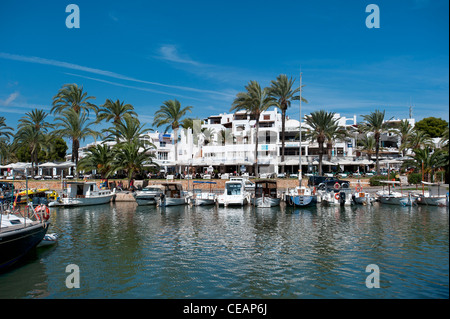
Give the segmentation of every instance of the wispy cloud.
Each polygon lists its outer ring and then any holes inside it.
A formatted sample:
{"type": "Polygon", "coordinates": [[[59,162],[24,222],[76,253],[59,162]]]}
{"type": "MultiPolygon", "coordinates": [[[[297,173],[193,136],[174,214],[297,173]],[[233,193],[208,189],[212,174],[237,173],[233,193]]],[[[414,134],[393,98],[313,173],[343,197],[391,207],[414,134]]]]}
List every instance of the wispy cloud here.
{"type": "Polygon", "coordinates": [[[16,100],[16,99],[19,95],[19,93],[17,92],[13,92],[15,93],[11,93],[5,100],[0,100],[0,105],[5,106],[9,106],[9,104],[15,100],[16,100]]]}
{"type": "Polygon", "coordinates": [[[17,61],[26,62],[37,64],[47,65],[86,72],[104,76],[107,77],[133,82],[151,85],[193,92],[202,93],[208,93],[226,96],[228,96],[228,93],[224,93],[219,91],[207,90],[190,87],[173,85],[165,84],[161,83],[142,80],[131,77],[113,72],[79,65],[67,62],[31,56],[27,56],[5,53],[0,51],[0,58],[17,61]]]}
{"type": "Polygon", "coordinates": [[[138,90],[155,93],[172,96],[181,98],[185,98],[195,100],[203,101],[204,100],[196,98],[189,96],[187,96],[176,94],[169,92],[161,91],[148,88],[133,86],[119,83],[105,80],[76,74],[64,72],[64,74],[91,80],[108,84],[121,87],[133,89],[138,90]]]}
{"type": "Polygon", "coordinates": [[[181,55],[178,51],[177,47],[174,45],[163,45],[158,49],[159,53],[158,58],[168,61],[173,62],[192,65],[197,66],[202,65],[198,62],[193,60],[189,57],[185,55],[181,55]]]}

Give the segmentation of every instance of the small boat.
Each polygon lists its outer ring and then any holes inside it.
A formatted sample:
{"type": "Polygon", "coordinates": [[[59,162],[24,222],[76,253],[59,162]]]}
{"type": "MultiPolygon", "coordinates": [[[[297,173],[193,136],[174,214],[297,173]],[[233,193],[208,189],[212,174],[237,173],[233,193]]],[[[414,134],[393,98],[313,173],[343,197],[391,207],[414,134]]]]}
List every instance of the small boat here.
{"type": "Polygon", "coordinates": [[[214,205],[216,202],[216,195],[211,189],[211,185],[216,184],[218,184],[216,182],[204,181],[193,181],[194,185],[205,184],[209,184],[210,188],[209,192],[206,192],[199,188],[194,188],[193,190],[193,194],[192,198],[190,202],[192,205],[197,206],[214,205]]]}
{"type": "Polygon", "coordinates": [[[160,194],[164,192],[164,187],[161,185],[149,185],[145,187],[142,190],[134,192],[133,195],[136,201],[139,206],[148,205],[156,205],[160,197],[160,194]]]}
{"type": "Polygon", "coordinates": [[[255,195],[252,202],[255,207],[261,208],[265,208],[272,207],[280,205],[281,199],[278,193],[277,188],[277,184],[276,180],[265,179],[261,180],[255,181],[255,195]]]}
{"type": "Polygon", "coordinates": [[[62,198],[58,201],[50,202],[49,207],[58,206],[72,207],[79,206],[85,206],[94,205],[105,204],[110,202],[115,193],[108,189],[99,189],[96,182],[80,182],[73,181],[67,182],[67,188],[62,198]]]}
{"type": "Polygon", "coordinates": [[[225,188],[224,193],[217,197],[217,202],[219,205],[228,206],[234,205],[241,206],[248,204],[250,198],[250,194],[245,188],[245,183],[243,179],[235,178],[225,182],[225,188]]]}
{"type": "Polygon", "coordinates": [[[32,189],[24,190],[20,191],[14,195],[16,203],[19,204],[26,204],[27,198],[28,196],[28,200],[34,202],[38,204],[42,202],[42,204],[47,204],[48,202],[48,195],[47,197],[48,192],[52,192],[48,188],[45,188],[41,189],[32,189]]]}
{"type": "Polygon", "coordinates": [[[336,182],[332,188],[328,188],[328,187],[324,190],[320,192],[321,196],[321,200],[323,204],[328,205],[333,205],[348,206],[352,204],[353,202],[351,191],[348,184],[344,183],[340,184],[341,183],[336,182]]]}
{"type": "Polygon", "coordinates": [[[286,196],[286,203],[290,206],[297,206],[302,207],[315,206],[318,201],[318,197],[315,189],[308,186],[298,186],[295,188],[289,190],[286,196]]]}
{"type": "Polygon", "coordinates": [[[427,185],[429,191],[426,193],[423,191],[421,195],[420,194],[416,202],[420,205],[438,206],[442,207],[449,206],[449,194],[447,190],[447,193],[445,188],[449,186],[443,187],[443,184],[437,183],[422,182],[423,186],[427,185]]]}
{"type": "Polygon", "coordinates": [[[46,219],[37,219],[35,214],[33,218],[21,217],[11,212],[0,212],[0,270],[3,270],[9,267],[22,258],[39,244],[45,236],[50,224],[46,219]]]}
{"type": "Polygon", "coordinates": [[[157,205],[161,207],[172,206],[184,205],[187,203],[186,198],[187,198],[183,191],[182,186],[180,183],[161,183],[161,186],[164,187],[164,190],[160,195],[157,205]]]}
{"type": "Polygon", "coordinates": [[[42,240],[37,246],[38,247],[40,247],[52,245],[56,244],[58,241],[59,235],[56,233],[52,233],[50,234],[46,234],[42,240]]]}
{"type": "Polygon", "coordinates": [[[361,185],[359,184],[355,187],[355,191],[352,196],[353,201],[357,204],[364,205],[373,205],[375,199],[370,193],[363,191],[363,189],[361,185]]]}
{"type": "Polygon", "coordinates": [[[410,193],[406,194],[403,193],[402,189],[398,192],[391,192],[391,184],[394,188],[396,184],[401,187],[401,183],[398,181],[380,181],[380,182],[388,185],[388,192],[384,192],[384,185],[383,187],[383,191],[377,193],[379,202],[383,204],[395,205],[408,206],[412,206],[417,205],[417,198],[410,193]]]}

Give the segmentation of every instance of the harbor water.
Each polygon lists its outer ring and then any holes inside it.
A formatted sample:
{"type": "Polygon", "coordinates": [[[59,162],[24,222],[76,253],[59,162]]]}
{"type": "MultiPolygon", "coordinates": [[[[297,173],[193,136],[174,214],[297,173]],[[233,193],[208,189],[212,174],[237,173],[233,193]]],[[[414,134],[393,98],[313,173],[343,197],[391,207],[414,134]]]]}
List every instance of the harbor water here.
{"type": "Polygon", "coordinates": [[[0,298],[236,298],[449,298],[449,229],[448,208],[387,206],[376,203],[372,206],[294,208],[285,206],[259,209],[249,206],[238,208],[180,206],[163,208],[151,206],[138,206],[132,202],[117,203],[77,208],[52,208],[50,233],[58,233],[61,237],[56,245],[37,248],[19,265],[0,275],[0,298]],[[66,269],[67,265],[76,265],[79,270],[79,288],[68,287],[66,280],[72,273],[66,269]],[[379,288],[369,288],[366,282],[374,273],[368,265],[378,266],[379,288]]]}

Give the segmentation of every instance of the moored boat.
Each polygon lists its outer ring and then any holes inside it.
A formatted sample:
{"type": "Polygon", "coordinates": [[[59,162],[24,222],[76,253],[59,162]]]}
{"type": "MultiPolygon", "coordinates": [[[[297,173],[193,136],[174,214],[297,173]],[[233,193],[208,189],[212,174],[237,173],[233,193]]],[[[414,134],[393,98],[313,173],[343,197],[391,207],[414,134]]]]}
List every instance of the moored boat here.
{"type": "Polygon", "coordinates": [[[280,205],[281,199],[278,193],[277,188],[277,184],[276,180],[263,179],[265,180],[261,180],[255,181],[255,195],[252,202],[255,207],[264,208],[278,206],[280,205]]]}
{"type": "Polygon", "coordinates": [[[374,196],[372,196],[372,194],[368,192],[365,192],[360,184],[359,184],[355,187],[355,191],[352,195],[352,197],[353,201],[357,204],[364,205],[371,205],[373,204],[375,200],[374,196]]]}
{"type": "Polygon", "coordinates": [[[160,197],[161,193],[165,192],[164,191],[164,187],[161,185],[149,185],[145,187],[142,190],[134,192],[133,195],[136,201],[139,206],[150,205],[156,205],[160,197]]]}
{"type": "Polygon", "coordinates": [[[241,206],[246,205],[249,201],[250,193],[245,190],[245,182],[242,180],[235,179],[237,180],[230,180],[225,183],[225,188],[224,193],[217,197],[217,202],[219,205],[228,206],[234,205],[241,206]]]}
{"type": "Polygon", "coordinates": [[[401,187],[401,183],[398,181],[380,181],[380,182],[388,185],[388,192],[383,191],[381,192],[377,192],[379,202],[383,204],[395,205],[408,206],[412,206],[417,205],[417,198],[410,193],[404,194],[402,190],[393,192],[391,190],[391,184],[394,188],[396,184],[401,187]]]}
{"type": "Polygon", "coordinates": [[[420,205],[438,206],[442,207],[449,206],[449,195],[448,190],[446,193],[446,189],[443,184],[437,183],[422,182],[423,186],[428,186],[428,191],[425,195],[425,191],[418,197],[417,202],[420,205]]]}
{"type": "Polygon", "coordinates": [[[192,182],[194,183],[193,195],[191,199],[190,203],[195,206],[199,206],[214,205],[216,202],[216,197],[217,199],[216,193],[215,193],[211,190],[211,186],[217,184],[216,182],[204,181],[196,181],[192,182]],[[210,186],[209,192],[203,190],[199,188],[195,188],[195,185],[199,185],[202,184],[209,184],[210,186]]]}
{"type": "Polygon", "coordinates": [[[183,191],[182,186],[180,183],[161,183],[161,186],[164,187],[164,190],[160,195],[157,205],[161,207],[172,206],[184,205],[187,203],[186,198],[186,197],[183,191]]]}
{"type": "Polygon", "coordinates": [[[115,194],[109,189],[99,189],[96,182],[81,182],[71,181],[67,183],[67,188],[65,192],[62,197],[59,201],[50,202],[49,205],[50,207],[55,206],[64,206],[68,207],[77,206],[84,206],[104,204],[109,203],[115,194]]]}
{"type": "Polygon", "coordinates": [[[22,258],[40,243],[46,234],[46,233],[50,224],[42,215],[32,213],[27,206],[27,213],[22,216],[18,216],[16,213],[6,211],[0,213],[0,270],[3,270],[9,267],[22,258]],[[28,217],[28,212],[33,217],[28,217]]]}
{"type": "Polygon", "coordinates": [[[288,190],[288,192],[286,195],[286,203],[290,206],[297,206],[301,207],[314,206],[317,204],[318,200],[316,189],[308,186],[297,186],[296,188],[288,190]]]}

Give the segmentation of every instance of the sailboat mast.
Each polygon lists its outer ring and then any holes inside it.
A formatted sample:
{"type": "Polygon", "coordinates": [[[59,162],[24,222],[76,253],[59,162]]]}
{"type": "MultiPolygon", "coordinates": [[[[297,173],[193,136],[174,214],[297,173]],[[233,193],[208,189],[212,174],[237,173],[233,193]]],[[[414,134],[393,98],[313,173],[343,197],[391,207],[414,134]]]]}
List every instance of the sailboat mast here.
{"type": "Polygon", "coordinates": [[[299,159],[299,177],[298,175],[299,181],[299,185],[301,188],[302,178],[302,144],[301,146],[302,140],[302,124],[301,122],[302,118],[302,114],[301,110],[302,106],[302,72],[300,72],[300,83],[299,92],[300,96],[299,101],[299,132],[299,159]]]}

